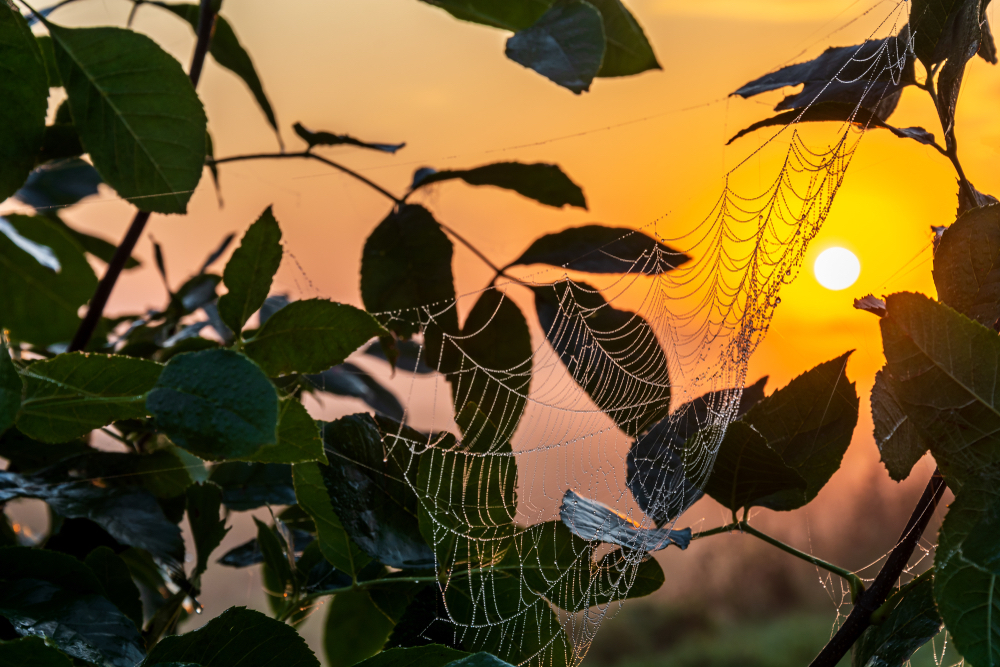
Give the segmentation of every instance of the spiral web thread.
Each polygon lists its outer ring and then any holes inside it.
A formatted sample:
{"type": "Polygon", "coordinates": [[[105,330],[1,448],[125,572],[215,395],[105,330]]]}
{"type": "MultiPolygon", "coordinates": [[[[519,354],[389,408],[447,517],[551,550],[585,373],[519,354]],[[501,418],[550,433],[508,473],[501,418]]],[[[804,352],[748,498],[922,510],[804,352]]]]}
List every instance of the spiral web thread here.
{"type": "MultiPolygon", "coordinates": [[[[490,650],[516,664],[555,665],[582,661],[604,616],[615,611],[631,587],[643,585],[649,551],[664,547],[677,520],[658,521],[651,517],[675,516],[699,498],[727,425],[736,418],[750,357],[767,332],[782,286],[796,278],[808,246],[824,224],[866,127],[846,122],[827,151],[811,150],[795,125],[780,130],[761,149],[787,136],[787,151],[776,178],[757,195],[741,196],[740,178],[754,152],[727,174],[722,192],[708,215],[690,230],[672,237],[658,233],[663,218],[640,230],[694,258],[671,271],[677,255],[657,247],[596,288],[577,271],[543,270],[415,311],[381,313],[383,319],[417,326],[424,335],[424,353],[438,372],[431,378],[414,375],[409,398],[441,395],[460,411],[475,402],[482,415],[458,417],[462,430],[454,429],[453,414],[434,410],[432,431],[464,432],[459,442],[401,427],[382,433],[387,459],[394,459],[421,500],[422,533],[433,542],[437,567],[449,573],[415,628],[421,638],[490,650]],[[494,344],[493,320],[508,322],[511,308],[523,310],[532,332],[531,357],[508,368],[478,363],[468,349],[494,344]],[[637,438],[684,439],[696,426],[700,431],[684,451],[684,460],[626,459],[637,438]],[[630,465],[655,470],[645,513],[639,510],[625,481],[630,465]],[[458,314],[478,302],[488,316],[457,335],[442,334],[458,314]],[[682,405],[703,394],[707,398],[700,409],[682,405]],[[677,469],[683,464],[691,483],[678,482],[677,469]],[[561,498],[562,516],[581,540],[559,525],[561,498]]],[[[878,52],[852,62],[869,82],[887,73],[897,82],[907,57],[889,39],[878,52]]],[[[904,3],[897,3],[875,32],[895,32],[906,19],[904,3]]]]}

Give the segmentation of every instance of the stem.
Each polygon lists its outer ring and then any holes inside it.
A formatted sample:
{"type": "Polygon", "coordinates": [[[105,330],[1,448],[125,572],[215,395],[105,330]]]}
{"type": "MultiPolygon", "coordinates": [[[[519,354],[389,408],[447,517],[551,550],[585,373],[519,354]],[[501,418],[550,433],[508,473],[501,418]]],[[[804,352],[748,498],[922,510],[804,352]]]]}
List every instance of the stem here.
{"type": "Polygon", "coordinates": [[[812,662],[809,667],[834,667],[851,648],[870,623],[872,614],[884,603],[909,560],[919,539],[926,528],[944,492],[945,484],[939,470],[935,470],[893,550],[868,590],[861,594],[849,616],[834,636],[812,662]]]}
{"type": "MultiPolygon", "coordinates": [[[[137,212],[122,241],[116,249],[106,271],[89,303],[87,312],[74,335],[67,351],[79,351],[85,349],[98,325],[113,289],[127,261],[130,257],[150,217],[150,212],[137,212]]],[[[197,86],[208,50],[216,16],[212,9],[212,0],[201,0],[197,40],[189,72],[189,76],[193,86],[197,86]]]]}
{"type": "Polygon", "coordinates": [[[454,230],[443,223],[438,224],[448,233],[474,253],[478,257],[488,266],[495,271],[497,276],[501,276],[509,277],[502,269],[498,267],[491,261],[480,251],[468,241],[454,230]]]}
{"type": "Polygon", "coordinates": [[[957,153],[957,140],[955,136],[954,127],[945,127],[939,104],[939,97],[935,89],[934,80],[934,70],[929,73],[924,85],[917,85],[928,93],[939,115],[939,120],[945,139],[945,148],[943,149],[935,142],[934,147],[951,161],[959,177],[959,184],[969,201],[974,205],[977,201],[976,193],[971,183],[966,177],[957,153]]]}

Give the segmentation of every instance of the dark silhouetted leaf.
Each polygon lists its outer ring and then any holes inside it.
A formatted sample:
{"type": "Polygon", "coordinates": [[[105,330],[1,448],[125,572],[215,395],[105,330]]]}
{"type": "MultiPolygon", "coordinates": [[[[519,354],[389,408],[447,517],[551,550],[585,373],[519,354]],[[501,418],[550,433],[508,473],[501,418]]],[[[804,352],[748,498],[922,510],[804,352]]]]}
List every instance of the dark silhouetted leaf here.
{"type": "Polygon", "coordinates": [[[1000,205],[996,204],[967,211],[944,231],[934,255],[933,275],[940,300],[960,312],[986,326],[992,328],[1000,317],[1000,205]]]}
{"type": "Polygon", "coordinates": [[[605,54],[605,28],[600,12],[590,3],[579,0],[557,0],[539,20],[529,27],[519,31],[507,41],[505,52],[508,58],[539,73],[559,85],[577,94],[589,90],[591,83],[601,69],[605,54]]]}
{"type": "MultiPolygon", "coordinates": [[[[286,597],[293,583],[292,563],[278,535],[266,524],[254,517],[254,522],[257,528],[257,543],[265,566],[273,578],[273,584],[267,587],[269,594],[273,599],[278,601],[278,609],[283,608],[286,597]]],[[[293,555],[291,560],[295,560],[293,555]]]]}
{"type": "MultiPolygon", "coordinates": [[[[980,192],[967,181],[963,184],[959,184],[958,198],[959,202],[957,213],[958,217],[970,210],[998,203],[998,201],[995,197],[980,192]]],[[[936,236],[935,241],[939,243],[945,227],[940,227],[941,233],[937,232],[938,227],[932,226],[936,236]]]]}
{"type": "Polygon", "coordinates": [[[572,490],[567,490],[563,497],[560,509],[560,519],[572,533],[588,541],[600,541],[619,545],[634,551],[654,551],[664,549],[672,544],[686,550],[692,534],[689,528],[681,530],[671,530],[660,528],[646,528],[630,518],[595,500],[583,497],[572,490]]]}
{"type": "Polygon", "coordinates": [[[886,311],[885,301],[870,294],[860,299],[854,299],[853,308],[872,313],[879,317],[885,317],[886,311]]]}
{"type": "Polygon", "coordinates": [[[251,456],[241,458],[241,460],[269,463],[298,463],[312,461],[327,462],[320,434],[319,428],[300,401],[293,396],[282,398],[279,405],[277,444],[264,446],[251,456]]]}
{"type": "Polygon", "coordinates": [[[244,347],[245,353],[260,365],[267,374],[272,377],[292,373],[318,373],[341,363],[352,353],[372,338],[386,333],[385,329],[369,314],[355,307],[322,299],[309,299],[294,302],[274,313],[252,338],[248,339],[244,347]]]}
{"type": "Polygon", "coordinates": [[[282,257],[281,231],[269,207],[250,227],[224,269],[223,279],[229,292],[221,297],[218,304],[219,313],[226,325],[238,334],[249,318],[263,305],[282,257]]]}
{"type": "Polygon", "coordinates": [[[69,29],[45,22],[53,41],[57,65],[67,92],[74,122],[82,144],[104,181],[142,210],[163,213],[185,213],[190,198],[201,177],[205,155],[206,115],[190,80],[179,63],[147,36],[128,30],[111,27],[69,29]]]}
{"type": "Polygon", "coordinates": [[[47,645],[42,638],[29,636],[10,641],[0,642],[0,664],[15,665],[19,667],[72,667],[71,659],[58,650],[47,645]]]}
{"type": "Polygon", "coordinates": [[[586,391],[601,410],[608,414],[623,431],[631,436],[640,433],[668,414],[670,398],[670,382],[667,358],[651,326],[638,314],[616,309],[606,302],[599,291],[585,283],[565,280],[550,286],[534,288],[536,310],[546,337],[578,384],[586,391]]]}
{"type": "Polygon", "coordinates": [[[375,410],[393,419],[403,420],[404,410],[402,405],[393,393],[361,369],[353,364],[346,362],[318,374],[309,375],[305,378],[319,390],[336,395],[359,398],[375,410]]]}
{"type": "Polygon", "coordinates": [[[75,352],[32,363],[22,371],[24,386],[23,400],[17,422],[19,430],[33,438],[46,442],[64,442],[86,435],[93,430],[120,420],[141,418],[147,416],[146,395],[155,385],[163,367],[155,362],[122,356],[75,352]]]}
{"type": "Polygon", "coordinates": [[[881,454],[881,459],[892,479],[898,482],[908,477],[913,467],[928,450],[928,446],[915,425],[906,414],[885,378],[885,371],[881,370],[876,374],[871,396],[871,407],[874,426],[874,438],[881,454]]]}
{"type": "Polygon", "coordinates": [[[272,667],[277,664],[287,667],[319,667],[320,663],[299,634],[290,626],[258,612],[241,607],[232,607],[199,629],[179,636],[166,637],[155,646],[147,658],[145,665],[170,662],[192,663],[205,667],[229,667],[236,664],[242,667],[272,667]]]}
{"type": "Polygon", "coordinates": [[[838,101],[824,101],[802,108],[796,108],[757,122],[740,131],[727,142],[727,146],[737,139],[764,127],[792,125],[796,123],[832,121],[852,124],[865,129],[884,128],[901,138],[911,138],[923,144],[935,144],[933,135],[919,127],[901,129],[887,124],[871,111],[854,103],[838,101]]]}
{"type": "Polygon", "coordinates": [[[642,232],[625,228],[613,228],[600,225],[586,225],[543,236],[533,242],[529,248],[509,266],[542,263],[577,271],[596,273],[642,273],[648,275],[658,275],[674,269],[690,259],[687,255],[674,250],[642,232]]]}
{"type": "Polygon", "coordinates": [[[910,9],[910,21],[914,37],[913,51],[926,68],[944,60],[954,53],[966,31],[969,39],[978,43],[988,41],[988,45],[984,43],[979,44],[979,51],[983,58],[995,64],[995,46],[991,50],[992,40],[985,14],[989,1],[971,0],[913,0],[910,9]],[[972,31],[963,25],[973,17],[976,21],[978,30],[972,31]],[[990,50],[994,51],[991,58],[990,50]]]}
{"type": "MultiPolygon", "coordinates": [[[[21,405],[23,387],[21,378],[11,360],[9,349],[5,341],[0,341],[0,435],[13,425],[21,405]]],[[[9,459],[4,450],[0,446],[0,456],[4,456],[9,459]]]]}
{"type": "Polygon", "coordinates": [[[379,652],[392,630],[394,623],[383,614],[374,604],[365,590],[338,592],[327,605],[328,609],[324,634],[324,649],[329,667],[349,667],[379,652]]]}
{"type": "Polygon", "coordinates": [[[320,469],[316,463],[305,463],[292,466],[295,493],[299,505],[315,522],[319,547],[325,559],[339,570],[351,576],[356,576],[371,559],[351,541],[338,517],[335,513],[320,469]]]}
{"type": "Polygon", "coordinates": [[[19,200],[37,209],[57,208],[70,206],[89,196],[96,194],[102,181],[94,167],[79,158],[70,158],[45,163],[31,172],[24,184],[14,195],[19,200]]]}
{"type": "MultiPolygon", "coordinates": [[[[235,568],[243,568],[264,562],[264,557],[257,539],[254,538],[230,550],[217,562],[224,565],[235,568]]],[[[290,532],[292,536],[296,555],[300,556],[305,548],[314,543],[315,539],[311,533],[291,528],[290,532]]]]}
{"type": "Polygon", "coordinates": [[[101,584],[108,599],[141,630],[143,620],[143,613],[139,590],[135,584],[126,563],[109,548],[104,545],[93,550],[85,559],[85,563],[94,573],[101,584]]]}
{"type": "Polygon", "coordinates": [[[652,69],[662,69],[640,25],[620,0],[586,0],[600,12],[603,22],[605,37],[605,49],[601,66],[596,77],[617,77],[637,74],[652,69]]]}
{"type": "Polygon", "coordinates": [[[405,147],[406,143],[392,144],[374,143],[364,142],[348,135],[340,135],[324,131],[310,131],[300,123],[295,123],[293,128],[297,135],[305,141],[311,149],[316,146],[350,145],[356,147],[367,148],[392,154],[405,147]]]}
{"type": "Polygon", "coordinates": [[[209,480],[219,485],[223,490],[222,502],[231,511],[245,511],[268,505],[290,505],[296,503],[289,465],[281,464],[227,462],[213,466],[209,480]]]}
{"type": "Polygon", "coordinates": [[[9,234],[0,234],[0,325],[9,331],[10,339],[29,342],[41,346],[70,341],[79,323],[78,309],[90,299],[97,285],[97,279],[80,246],[56,224],[43,218],[11,215],[0,219],[0,223],[6,221],[16,233],[31,242],[48,248],[58,261],[60,269],[56,271],[44,265],[12,240],[9,234]]]}
{"type": "Polygon", "coordinates": [[[567,205],[586,209],[587,205],[582,189],[571,180],[557,165],[538,163],[501,162],[465,170],[451,170],[435,171],[414,182],[413,189],[448,180],[460,179],[472,185],[488,185],[510,190],[549,206],[560,207],[567,205]]]}
{"type": "Polygon", "coordinates": [[[146,401],[147,410],[156,420],[156,425],[176,444],[209,461],[252,456],[263,447],[277,443],[279,402],[276,390],[260,369],[247,358],[229,350],[213,349],[174,356],[167,364],[146,401]]]}
{"type": "MultiPolygon", "coordinates": [[[[110,263],[117,248],[114,244],[100,237],[81,232],[68,226],[59,216],[51,211],[44,214],[47,219],[56,224],[72,236],[84,251],[106,263],[110,263]]],[[[125,262],[124,269],[130,269],[140,267],[140,262],[133,257],[129,257],[125,262]]]]}
{"type": "Polygon", "coordinates": [[[516,31],[529,27],[539,19],[553,3],[553,0],[522,0],[514,3],[509,0],[422,0],[429,4],[442,8],[459,19],[512,31],[516,31]]]}
{"type": "Polygon", "coordinates": [[[0,97],[5,101],[0,107],[0,169],[0,201],[5,200],[20,188],[33,168],[36,156],[42,145],[48,101],[49,85],[42,53],[26,21],[14,7],[0,4],[0,61],[3,65],[3,75],[0,79],[0,97]]]}
{"type": "Polygon", "coordinates": [[[228,531],[225,518],[220,518],[219,512],[222,500],[222,489],[216,484],[207,482],[199,484],[193,484],[186,490],[186,509],[196,552],[195,567],[191,574],[191,579],[197,582],[206,569],[211,552],[218,547],[228,531]]]}
{"type": "Polygon", "coordinates": [[[395,369],[417,374],[426,374],[435,373],[434,369],[427,365],[424,360],[425,352],[422,345],[414,341],[393,341],[393,347],[396,355],[394,359],[390,359],[381,343],[382,339],[370,344],[362,351],[366,354],[387,361],[395,369]]]}
{"type": "Polygon", "coordinates": [[[873,625],[868,628],[854,646],[852,652],[852,667],[866,667],[870,665],[900,666],[906,663],[915,650],[937,635],[943,622],[937,611],[933,595],[933,579],[924,579],[907,590],[890,614],[878,625],[873,625]]]}
{"type": "Polygon", "coordinates": [[[51,37],[48,35],[37,35],[36,40],[41,53],[45,69],[49,87],[62,87],[63,83],[59,74],[55,58],[55,52],[51,37]]]}

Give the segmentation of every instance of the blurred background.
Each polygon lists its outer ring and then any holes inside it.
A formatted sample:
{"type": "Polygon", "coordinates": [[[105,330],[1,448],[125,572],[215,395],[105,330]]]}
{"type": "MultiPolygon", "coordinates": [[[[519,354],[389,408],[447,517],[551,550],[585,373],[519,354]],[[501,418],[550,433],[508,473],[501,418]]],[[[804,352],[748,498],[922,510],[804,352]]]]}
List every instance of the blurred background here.
{"type": "MultiPolygon", "coordinates": [[[[589,222],[652,230],[664,236],[706,216],[722,189],[724,175],[774,133],[766,130],[724,145],[736,131],[770,114],[780,91],[749,100],[727,97],[742,84],[785,64],[815,57],[824,49],[889,34],[883,21],[902,5],[890,0],[627,0],[664,68],[628,78],[596,80],[590,92],[577,96],[503,57],[506,32],[466,23],[418,0],[229,0],[222,9],[254,60],[291,151],[303,147],[289,127],[295,122],[376,142],[408,144],[394,156],[346,149],[324,152],[395,193],[404,193],[417,167],[462,168],[503,160],[558,163],[585,191],[590,210],[548,208],[507,193],[449,181],[419,199],[501,266],[514,258],[538,235],[589,222]]],[[[874,130],[865,135],[824,229],[809,250],[800,278],[785,288],[768,336],[750,361],[749,381],[769,374],[769,392],[820,362],[855,348],[847,371],[862,397],[860,420],[842,469],[811,505],[792,513],[753,512],[754,523],[802,550],[873,577],[934,468],[926,459],[903,484],[889,480],[874,445],[867,394],[883,361],[877,317],[852,309],[853,298],[909,290],[932,294],[930,225],[950,224],[955,217],[957,184],[949,162],[930,147],[874,130]],[[834,292],[821,286],[811,271],[816,255],[834,245],[850,249],[861,261],[860,279],[849,289],[834,292]]],[[[800,665],[808,662],[831,634],[848,601],[839,581],[748,536],[724,535],[658,554],[668,579],[660,592],[610,612],[586,660],[591,665],[800,665]]],[[[227,233],[241,233],[270,204],[282,226],[286,251],[274,290],[298,298],[320,296],[361,306],[358,275],[363,242],[390,207],[382,196],[319,163],[285,160],[221,165],[222,207],[208,177],[202,180],[186,216],[154,215],[136,252],[145,265],[124,275],[112,297],[109,315],[155,307],[167,298],[152,259],[151,237],[163,245],[171,286],[178,287],[227,233]]],[[[981,192],[1000,194],[1000,126],[995,121],[1000,92],[1000,73],[979,58],[970,61],[958,110],[958,138],[965,171],[981,192]]],[[[278,150],[276,139],[243,83],[209,59],[199,90],[207,110],[217,157],[278,150]]],[[[267,610],[258,567],[235,571],[214,564],[205,576],[205,613],[188,621],[189,630],[235,604],[267,610]]],[[[107,191],[64,212],[65,221],[117,243],[131,219],[133,208],[107,191]]],[[[133,23],[187,64],[194,43],[189,26],[164,12],[144,6],[133,23]]],[[[59,10],[52,18],[63,25],[124,25],[132,3],[121,0],[86,0],[59,10]]],[[[898,126],[920,125],[940,135],[935,112],[923,91],[907,87],[892,122],[898,126]]],[[[456,245],[454,268],[459,295],[488,284],[493,273],[463,247],[456,245]]],[[[728,521],[720,506],[705,498],[684,514],[679,525],[704,530],[728,521]]],[[[763,152],[743,166],[743,182],[774,180],[782,152],[763,152]]],[[[367,409],[359,400],[331,400],[309,404],[314,417],[328,419],[367,409]]],[[[242,515],[218,554],[254,536],[251,518],[242,515]]],[[[410,384],[390,378],[383,363],[366,356],[356,362],[402,393],[410,384]]],[[[943,637],[919,653],[913,664],[934,665],[944,649],[943,637]]],[[[822,149],[836,138],[834,123],[806,133],[822,149]]],[[[318,654],[321,607],[302,630],[318,654]]]]}

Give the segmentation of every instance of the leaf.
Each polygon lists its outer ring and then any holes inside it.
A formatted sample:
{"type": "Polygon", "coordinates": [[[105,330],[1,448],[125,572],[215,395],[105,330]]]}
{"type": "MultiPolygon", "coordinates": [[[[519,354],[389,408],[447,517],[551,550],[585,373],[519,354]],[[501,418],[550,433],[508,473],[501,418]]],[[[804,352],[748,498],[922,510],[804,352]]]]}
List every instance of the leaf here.
{"type": "Polygon", "coordinates": [[[279,609],[283,608],[293,583],[292,566],[279,538],[271,528],[254,517],[254,522],[257,528],[257,544],[263,557],[264,564],[275,579],[275,585],[266,587],[266,591],[271,598],[278,601],[279,609]]]}
{"type": "Polygon", "coordinates": [[[595,500],[581,496],[570,488],[563,496],[560,508],[560,519],[572,533],[588,541],[599,541],[619,545],[631,550],[648,552],[661,550],[673,544],[685,550],[690,542],[691,532],[689,528],[681,530],[672,530],[661,528],[646,528],[630,518],[595,500]]]}
{"type": "Polygon", "coordinates": [[[727,146],[737,139],[762,128],[773,126],[784,126],[806,122],[814,122],[833,121],[851,124],[866,130],[881,128],[888,130],[898,137],[913,139],[925,145],[934,145],[934,136],[922,128],[897,128],[886,123],[870,110],[853,102],[845,101],[821,101],[804,108],[795,108],[755,123],[740,131],[728,140],[727,146]]]}
{"type": "Polygon", "coordinates": [[[798,472],[807,483],[804,499],[797,488],[789,489],[788,493],[771,496],[766,507],[777,510],[788,510],[797,508],[813,499],[839,468],[844,454],[850,443],[858,418],[859,400],[854,383],[848,382],[846,370],[849,353],[823,363],[793,379],[790,383],[759,402],[744,415],[743,420],[765,438],[768,445],[789,467],[798,472]]]}
{"type": "Polygon", "coordinates": [[[553,0],[522,0],[518,2],[511,2],[507,0],[422,0],[429,4],[442,8],[456,18],[472,22],[513,31],[524,29],[535,23],[553,4],[553,0]]]}
{"type": "Polygon", "coordinates": [[[199,182],[204,164],[207,120],[201,103],[188,77],[178,62],[149,38],[133,31],[110,27],[69,29],[45,21],[53,41],[57,65],[67,93],[74,122],[82,144],[102,178],[124,198],[133,201],[141,210],[162,213],[185,213],[192,193],[199,182]]]}
{"type": "Polygon", "coordinates": [[[1000,203],[970,210],[959,216],[955,223],[944,230],[934,254],[933,276],[940,300],[956,310],[986,326],[993,328],[1000,316],[1000,203]]]}
{"type": "Polygon", "coordinates": [[[278,396],[274,387],[262,372],[252,361],[230,350],[210,349],[175,356],[168,362],[146,401],[146,407],[155,419],[157,428],[162,430],[174,444],[208,460],[220,460],[252,456],[263,447],[277,443],[278,396]]]}
{"type": "Polygon", "coordinates": [[[5,200],[21,187],[34,166],[35,158],[42,145],[48,101],[49,86],[42,53],[25,19],[12,6],[2,5],[0,9],[0,63],[3,63],[0,78],[0,96],[5,102],[0,108],[0,166],[0,201],[5,200]]]}
{"type": "Polygon", "coordinates": [[[115,667],[132,667],[143,658],[142,640],[134,623],[104,596],[103,587],[90,569],[73,557],[55,552],[23,547],[0,548],[0,613],[12,624],[19,634],[43,637],[67,654],[85,661],[115,667]]]}
{"type": "MultiPolygon", "coordinates": [[[[996,198],[978,191],[967,179],[964,183],[959,183],[958,198],[959,202],[958,206],[957,215],[960,216],[969,210],[998,203],[996,198]]],[[[935,252],[937,246],[946,227],[942,226],[933,226],[935,233],[935,252]]]]}
{"type": "Polygon", "coordinates": [[[63,83],[59,75],[58,69],[56,64],[54,48],[50,35],[36,35],[35,38],[41,54],[48,82],[49,87],[62,87],[63,83]]]}
{"type": "Polygon", "coordinates": [[[979,535],[994,522],[998,508],[997,486],[994,477],[970,477],[963,484],[942,523],[935,558],[934,596],[939,612],[961,655],[972,665],[993,665],[1000,659],[1000,581],[995,567],[988,569],[968,558],[963,551],[966,543],[977,538],[990,543],[992,554],[999,552],[996,532],[979,535]]]}
{"type": "Polygon", "coordinates": [[[339,592],[327,605],[328,609],[323,641],[327,664],[331,667],[348,667],[379,652],[392,630],[394,624],[373,604],[367,592],[363,590],[339,592]]]}
{"type": "Polygon", "coordinates": [[[369,555],[387,565],[402,568],[432,568],[435,564],[433,552],[421,536],[418,521],[418,497],[411,487],[417,472],[417,464],[410,448],[412,435],[400,424],[389,426],[396,429],[386,443],[375,421],[366,413],[342,418],[324,425],[323,438],[330,456],[330,466],[319,466],[333,509],[351,539],[369,555]]]}
{"type": "Polygon", "coordinates": [[[298,463],[312,461],[327,462],[318,426],[300,401],[293,396],[288,396],[279,401],[277,444],[264,446],[252,455],[241,460],[269,463],[298,463]]]}
{"type": "Polygon", "coordinates": [[[913,50],[926,68],[944,60],[956,52],[957,43],[963,35],[964,19],[975,17],[977,30],[973,31],[966,38],[978,42],[985,37],[989,29],[985,19],[985,10],[989,0],[984,3],[979,0],[913,0],[910,10],[911,29],[914,34],[913,50]],[[979,23],[983,24],[981,35],[979,28],[979,23]]]}
{"type": "Polygon", "coordinates": [[[665,245],[642,232],[625,228],[615,228],[598,225],[585,225],[542,236],[534,241],[522,255],[508,266],[539,264],[547,264],[570,270],[606,274],[638,272],[647,275],[660,275],[674,269],[690,260],[688,256],[665,245]]]}
{"type": "Polygon", "coordinates": [[[668,414],[670,400],[670,382],[667,358],[651,326],[638,314],[616,309],[606,302],[600,292],[586,283],[567,280],[549,286],[533,288],[537,315],[547,338],[576,382],[586,391],[597,406],[611,417],[619,427],[629,435],[637,435],[668,414]]]}
{"type": "Polygon", "coordinates": [[[72,206],[87,197],[97,194],[98,188],[102,181],[99,175],[92,165],[78,158],[70,158],[47,162],[35,169],[28,175],[27,179],[14,195],[18,199],[38,210],[72,206]]]}
{"type": "Polygon", "coordinates": [[[29,636],[9,641],[0,642],[0,663],[22,667],[72,667],[72,662],[68,657],[56,649],[46,645],[43,639],[29,636]]]}
{"type": "Polygon", "coordinates": [[[453,245],[431,214],[423,206],[406,204],[389,214],[375,229],[367,239],[364,247],[361,270],[361,292],[366,311],[378,315],[386,327],[404,338],[409,338],[420,329],[419,322],[425,322],[432,317],[437,327],[451,333],[458,331],[457,314],[452,306],[455,296],[452,268],[453,245]],[[391,311],[419,311],[406,313],[405,319],[399,314],[391,311]]]}
{"type": "MultiPolygon", "coordinates": [[[[676,518],[686,509],[703,496],[703,491],[685,475],[684,446],[688,439],[709,423],[711,418],[725,410],[728,402],[734,399],[735,389],[712,391],[681,406],[669,417],[662,420],[636,439],[630,448],[627,458],[626,481],[639,507],[660,527],[676,518]]],[[[741,392],[736,417],[741,417],[748,410],[764,398],[764,387],[769,377],[765,376],[756,383],[746,387],[741,392]]]]}
{"type": "Polygon", "coordinates": [[[865,667],[872,665],[901,666],[907,662],[915,650],[937,635],[941,628],[942,622],[935,605],[933,594],[933,579],[923,579],[907,591],[888,617],[878,625],[869,626],[852,648],[851,667],[865,667]]]}
{"type": "Polygon", "coordinates": [[[853,308],[871,313],[879,317],[884,317],[886,314],[885,300],[874,297],[871,293],[859,299],[854,299],[853,308]]]}
{"type": "Polygon", "coordinates": [[[913,467],[929,449],[915,424],[908,417],[901,406],[885,376],[885,370],[880,370],[876,374],[871,396],[871,407],[874,426],[874,438],[881,454],[881,459],[892,479],[898,482],[908,477],[913,467]]]}
{"type": "Polygon", "coordinates": [[[316,463],[302,463],[292,466],[296,497],[299,505],[315,522],[318,542],[324,558],[337,569],[355,577],[370,560],[349,538],[340,520],[334,512],[320,468],[316,463]]]}
{"type": "Polygon", "coordinates": [[[219,313],[226,325],[238,334],[249,318],[263,305],[282,257],[281,232],[269,206],[254,224],[250,226],[225,268],[223,278],[229,292],[221,297],[218,303],[219,313]]]}
{"type": "Polygon", "coordinates": [[[245,511],[269,505],[290,505],[295,503],[295,494],[291,478],[291,466],[284,464],[226,462],[213,466],[209,480],[220,486],[223,490],[222,502],[230,511],[245,511]]]}
{"type": "MultiPolygon", "coordinates": [[[[110,263],[116,250],[117,246],[100,237],[81,232],[70,227],[51,211],[44,215],[49,220],[56,224],[71,235],[84,251],[108,264],[110,263]]],[[[124,269],[130,269],[140,267],[140,262],[133,257],[129,257],[124,264],[124,269]]]]}
{"type": "Polygon", "coordinates": [[[352,353],[372,338],[387,332],[370,314],[355,307],[322,299],[309,299],[294,302],[274,313],[252,338],[248,339],[244,347],[245,353],[262,367],[265,372],[272,377],[294,373],[319,373],[341,363],[352,353]]]}
{"type": "Polygon", "coordinates": [[[36,361],[23,370],[24,394],[17,420],[18,428],[27,435],[44,442],[65,442],[88,434],[93,430],[121,420],[147,417],[146,396],[154,386],[164,367],[152,361],[115,355],[74,352],[60,355],[52,359],[36,361]]]}
{"type": "Polygon", "coordinates": [[[576,94],[589,90],[591,83],[601,70],[605,54],[605,31],[600,12],[590,3],[579,0],[557,0],[548,11],[531,26],[519,31],[507,40],[505,54],[509,59],[535,71],[576,94]]]}
{"type": "Polygon", "coordinates": [[[60,268],[58,272],[40,265],[37,260],[11,240],[8,235],[0,234],[0,326],[8,330],[11,339],[35,344],[41,347],[71,340],[79,324],[78,309],[90,299],[97,286],[97,279],[80,246],[63,230],[45,218],[9,215],[5,218],[18,234],[35,243],[49,248],[58,260],[60,268]]]}
{"type": "MultiPolygon", "coordinates": [[[[707,494],[734,513],[741,507],[749,508],[755,506],[783,508],[789,505],[802,506],[806,501],[808,483],[799,472],[785,462],[779,454],[768,446],[767,440],[743,420],[730,424],[721,443],[713,465],[703,488],[707,494]]],[[[689,470],[688,477],[697,478],[697,474],[689,470]]]]}
{"type": "Polygon", "coordinates": [[[109,600],[134,623],[137,628],[142,628],[143,615],[142,604],[139,591],[125,562],[109,548],[105,546],[99,546],[88,554],[85,560],[86,565],[94,572],[109,600]]]}
{"type": "MultiPolygon", "coordinates": [[[[570,179],[557,165],[541,163],[499,162],[465,170],[451,170],[433,171],[413,183],[412,190],[447,180],[460,179],[471,185],[487,185],[510,190],[546,205],[558,208],[567,205],[587,209],[587,205],[582,189],[570,179]]],[[[407,207],[414,208],[415,204],[407,207]]]]}
{"type": "Polygon", "coordinates": [[[513,667],[508,663],[489,653],[482,652],[474,654],[470,654],[437,644],[431,644],[422,646],[392,648],[381,652],[377,655],[359,663],[356,667],[513,667]]]}
{"type": "MultiPolygon", "coordinates": [[[[251,58],[240,42],[230,23],[222,15],[216,15],[211,38],[209,51],[215,61],[221,66],[237,75],[247,85],[265,116],[281,142],[276,118],[251,58]]],[[[199,16],[199,6],[195,4],[154,2],[154,4],[170,11],[189,23],[197,35],[199,16]]]]}
{"type": "Polygon", "coordinates": [[[350,145],[356,147],[367,148],[387,153],[394,154],[406,145],[405,143],[395,144],[371,143],[361,141],[349,135],[340,135],[324,131],[310,131],[301,124],[297,122],[292,126],[297,135],[307,143],[310,149],[316,146],[350,145]]]}
{"type": "Polygon", "coordinates": [[[593,5],[601,14],[605,36],[605,49],[602,63],[596,77],[616,77],[632,75],[653,69],[662,69],[640,25],[620,0],[587,0],[589,4],[593,5]]]}
{"type": "Polygon", "coordinates": [[[276,663],[286,667],[319,667],[320,663],[302,638],[292,627],[258,612],[241,607],[232,607],[199,629],[182,635],[163,638],[152,650],[144,665],[168,662],[191,662],[204,667],[229,667],[237,664],[241,667],[273,667],[276,663]]]}
{"type": "Polygon", "coordinates": [[[317,374],[307,375],[306,379],[317,389],[335,395],[359,398],[376,411],[396,420],[403,420],[404,408],[394,394],[360,368],[348,362],[346,362],[317,374]]]}
{"type": "Polygon", "coordinates": [[[962,485],[964,479],[1000,462],[1000,402],[994,377],[1000,369],[1000,340],[995,332],[969,319],[948,307],[919,294],[899,293],[887,297],[888,315],[880,321],[887,363],[883,375],[905,413],[922,434],[952,490],[962,485]]]}
{"type": "MultiPolygon", "coordinates": [[[[21,378],[11,360],[9,349],[6,341],[0,341],[0,434],[8,430],[14,423],[21,405],[23,387],[21,378]]],[[[6,455],[4,451],[0,449],[0,455],[6,455]]]]}
{"type": "MultiPolygon", "coordinates": [[[[223,565],[235,568],[243,568],[264,562],[264,558],[257,538],[252,538],[246,542],[226,552],[217,562],[223,565]]],[[[301,557],[305,549],[316,543],[313,534],[293,528],[289,531],[293,539],[293,544],[296,556],[301,557]]],[[[350,587],[351,581],[350,577],[346,577],[347,581],[346,585],[350,587]]]]}
{"type": "Polygon", "coordinates": [[[196,553],[195,567],[191,574],[191,579],[198,582],[207,568],[210,555],[219,545],[230,529],[226,524],[226,517],[220,518],[219,513],[222,500],[222,489],[216,484],[208,482],[199,484],[193,484],[186,490],[186,509],[196,553]]]}

